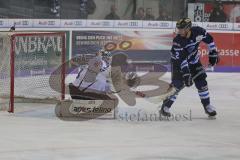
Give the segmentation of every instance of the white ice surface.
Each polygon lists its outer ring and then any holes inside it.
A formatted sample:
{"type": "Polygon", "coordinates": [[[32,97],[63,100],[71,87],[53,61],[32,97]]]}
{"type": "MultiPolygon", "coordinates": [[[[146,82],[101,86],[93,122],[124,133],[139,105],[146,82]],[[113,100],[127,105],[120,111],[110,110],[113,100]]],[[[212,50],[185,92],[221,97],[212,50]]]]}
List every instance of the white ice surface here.
{"type": "MultiPolygon", "coordinates": [[[[122,101],[119,105],[118,113],[121,117],[115,120],[105,120],[73,121],[62,121],[55,117],[54,112],[54,106],[50,105],[30,104],[17,104],[21,107],[31,108],[24,111],[13,114],[9,114],[6,112],[0,112],[0,160],[205,160],[209,159],[214,160],[240,160],[240,154],[240,73],[209,73],[208,79],[212,104],[216,107],[218,114],[216,121],[207,119],[202,107],[196,91],[194,87],[184,89],[180,94],[171,111],[176,114],[185,114],[189,115],[191,109],[191,120],[150,121],[141,121],[121,119],[125,114],[144,112],[149,113],[156,112],[158,107],[138,98],[138,105],[134,107],[127,107],[122,101]]],[[[169,74],[163,78],[169,80],[169,74]]]]}

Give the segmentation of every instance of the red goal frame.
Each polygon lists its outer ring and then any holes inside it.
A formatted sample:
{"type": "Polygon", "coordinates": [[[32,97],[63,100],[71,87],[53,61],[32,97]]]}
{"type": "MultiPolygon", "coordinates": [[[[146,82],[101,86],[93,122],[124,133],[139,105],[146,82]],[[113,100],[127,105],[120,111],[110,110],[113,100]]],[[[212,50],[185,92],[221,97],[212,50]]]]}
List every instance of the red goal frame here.
{"type": "Polygon", "coordinates": [[[66,33],[64,32],[35,32],[33,33],[18,33],[12,34],[10,38],[11,38],[10,58],[10,95],[9,108],[8,112],[10,113],[14,113],[14,89],[15,83],[14,85],[15,69],[15,51],[16,39],[14,39],[18,36],[27,36],[42,35],[40,36],[47,35],[52,36],[57,35],[62,37],[62,54],[61,63],[63,63],[59,65],[61,65],[61,95],[60,99],[63,100],[65,99],[65,73],[66,68],[65,64],[66,58],[66,33]]]}

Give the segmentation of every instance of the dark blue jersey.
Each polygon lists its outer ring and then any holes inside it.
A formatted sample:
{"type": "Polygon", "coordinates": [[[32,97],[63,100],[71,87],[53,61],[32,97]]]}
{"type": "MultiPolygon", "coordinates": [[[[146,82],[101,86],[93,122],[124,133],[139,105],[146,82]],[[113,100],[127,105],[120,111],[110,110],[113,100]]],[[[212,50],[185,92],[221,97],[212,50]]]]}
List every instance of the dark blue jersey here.
{"type": "Polygon", "coordinates": [[[210,34],[206,32],[206,30],[202,28],[197,26],[198,27],[193,27],[190,29],[191,33],[190,37],[188,38],[180,37],[182,36],[178,35],[174,38],[173,43],[173,45],[171,51],[171,58],[173,63],[180,66],[180,67],[183,72],[187,72],[183,70],[186,70],[188,68],[188,64],[195,64],[199,61],[200,57],[200,55],[198,51],[198,48],[201,41],[202,41],[207,44],[210,51],[216,49],[215,43],[213,42],[213,38],[210,34]]]}

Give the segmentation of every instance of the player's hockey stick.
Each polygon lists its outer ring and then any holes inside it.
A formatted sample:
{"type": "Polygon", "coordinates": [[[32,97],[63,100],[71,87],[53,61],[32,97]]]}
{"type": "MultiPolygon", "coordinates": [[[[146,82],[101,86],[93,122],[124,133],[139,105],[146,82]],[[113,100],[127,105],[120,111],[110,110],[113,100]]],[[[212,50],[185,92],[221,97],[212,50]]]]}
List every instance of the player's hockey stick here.
{"type": "MultiPolygon", "coordinates": [[[[174,96],[175,95],[181,90],[185,87],[185,84],[182,88],[178,89],[173,86],[170,86],[166,93],[156,96],[152,97],[148,97],[147,95],[140,91],[134,91],[137,96],[141,97],[150,102],[155,104],[159,104],[162,101],[171,96],[174,96]]],[[[200,74],[204,73],[204,70],[195,75],[192,79],[193,80],[199,76],[200,74]]]]}
{"type": "Polygon", "coordinates": [[[150,102],[156,104],[158,104],[162,101],[168,97],[172,96],[172,95],[176,94],[177,91],[175,87],[170,87],[166,93],[156,96],[152,97],[148,97],[147,95],[140,91],[134,91],[134,92],[137,96],[141,97],[150,102]]]}

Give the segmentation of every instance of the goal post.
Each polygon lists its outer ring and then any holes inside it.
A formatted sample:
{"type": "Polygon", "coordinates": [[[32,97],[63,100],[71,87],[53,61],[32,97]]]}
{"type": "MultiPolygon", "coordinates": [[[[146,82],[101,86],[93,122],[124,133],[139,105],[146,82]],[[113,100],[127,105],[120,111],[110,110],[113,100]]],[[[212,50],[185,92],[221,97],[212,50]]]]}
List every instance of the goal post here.
{"type": "Polygon", "coordinates": [[[5,109],[10,112],[14,112],[14,102],[16,102],[16,98],[21,99],[30,100],[28,101],[38,102],[37,100],[44,103],[44,100],[49,101],[50,99],[55,100],[60,100],[65,98],[65,76],[66,46],[66,36],[64,32],[0,32],[0,109],[5,109]],[[54,81],[51,81],[51,83],[57,83],[49,85],[50,81],[50,76],[54,76],[54,81]],[[58,89],[50,87],[54,85],[58,87],[56,88],[58,89]],[[55,72],[58,68],[61,71],[55,72]],[[56,75],[51,75],[54,73],[56,75]]]}

